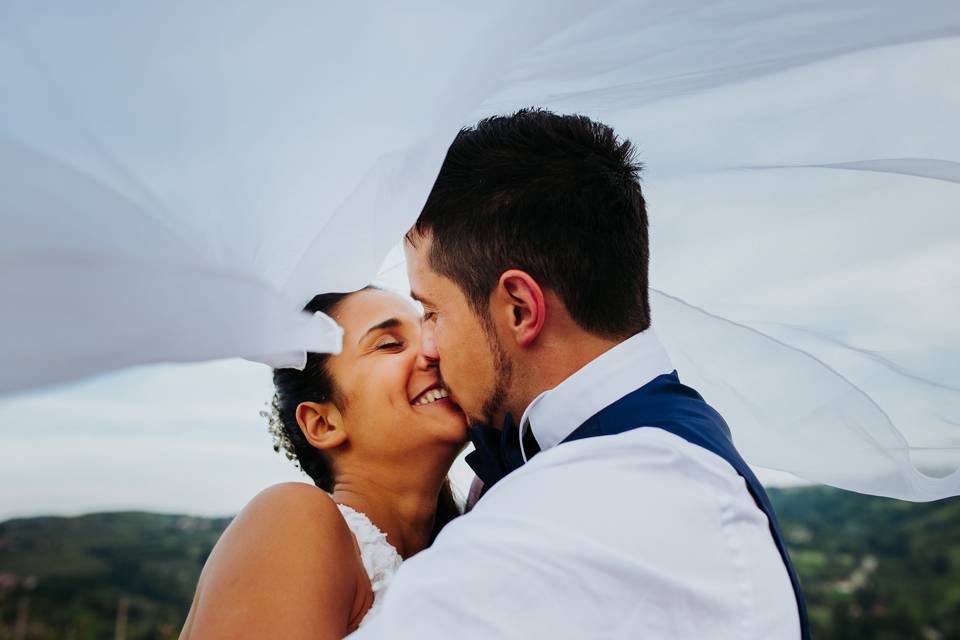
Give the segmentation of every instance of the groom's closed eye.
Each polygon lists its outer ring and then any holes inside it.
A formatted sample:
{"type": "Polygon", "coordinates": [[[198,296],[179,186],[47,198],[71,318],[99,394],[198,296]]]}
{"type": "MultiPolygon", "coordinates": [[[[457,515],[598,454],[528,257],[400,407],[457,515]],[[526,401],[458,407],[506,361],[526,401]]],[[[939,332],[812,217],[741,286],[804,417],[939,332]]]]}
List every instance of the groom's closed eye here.
{"type": "Polygon", "coordinates": [[[416,292],[411,290],[410,295],[412,299],[416,302],[425,316],[429,313],[428,309],[435,306],[431,302],[422,295],[416,292]]]}

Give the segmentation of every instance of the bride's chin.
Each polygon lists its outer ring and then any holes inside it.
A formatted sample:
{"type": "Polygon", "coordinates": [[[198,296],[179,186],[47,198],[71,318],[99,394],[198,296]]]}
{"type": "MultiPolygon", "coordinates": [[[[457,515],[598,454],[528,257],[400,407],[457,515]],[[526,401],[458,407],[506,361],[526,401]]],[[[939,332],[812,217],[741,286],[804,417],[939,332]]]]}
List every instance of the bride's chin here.
{"type": "Polygon", "coordinates": [[[460,407],[449,398],[445,398],[425,405],[411,405],[411,409],[421,418],[427,418],[434,425],[431,430],[442,429],[443,433],[440,439],[445,441],[449,440],[452,443],[464,443],[469,439],[468,422],[466,416],[460,407]]]}
{"type": "MultiPolygon", "coordinates": [[[[432,411],[428,422],[419,421],[419,427],[428,429],[440,440],[454,442],[465,441],[469,439],[469,425],[465,415],[457,408],[444,411],[437,409],[432,411]]],[[[427,418],[426,412],[422,412],[418,415],[427,418]]]]}

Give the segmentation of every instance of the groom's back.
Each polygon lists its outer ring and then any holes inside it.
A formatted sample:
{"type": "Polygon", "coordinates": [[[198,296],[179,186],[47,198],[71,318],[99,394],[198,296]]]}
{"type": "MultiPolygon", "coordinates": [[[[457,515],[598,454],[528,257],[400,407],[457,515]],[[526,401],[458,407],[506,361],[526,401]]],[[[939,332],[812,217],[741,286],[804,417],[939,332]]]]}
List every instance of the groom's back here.
{"type": "Polygon", "coordinates": [[[702,398],[683,386],[647,387],[674,370],[652,331],[648,291],[647,213],[632,145],[604,125],[582,117],[532,110],[491,118],[461,132],[451,146],[422,214],[407,237],[407,262],[412,291],[425,307],[421,353],[436,363],[455,401],[476,424],[470,430],[477,450],[467,459],[488,489],[473,512],[447,526],[434,545],[401,568],[371,633],[385,637],[478,638],[505,637],[799,638],[802,609],[793,591],[788,557],[780,555],[777,534],[765,514],[762,491],[733,448],[721,419],[708,418],[702,398]],[[712,429],[716,448],[692,435],[712,429]],[[505,416],[520,418],[515,428],[505,416]]]}
{"type": "Polygon", "coordinates": [[[652,428],[570,442],[543,452],[492,489],[468,515],[448,526],[431,549],[412,559],[397,577],[380,622],[374,620],[369,631],[391,637],[530,638],[800,638],[796,601],[784,564],[770,534],[767,518],[757,507],[737,472],[721,458],[663,430],[652,428]]]}

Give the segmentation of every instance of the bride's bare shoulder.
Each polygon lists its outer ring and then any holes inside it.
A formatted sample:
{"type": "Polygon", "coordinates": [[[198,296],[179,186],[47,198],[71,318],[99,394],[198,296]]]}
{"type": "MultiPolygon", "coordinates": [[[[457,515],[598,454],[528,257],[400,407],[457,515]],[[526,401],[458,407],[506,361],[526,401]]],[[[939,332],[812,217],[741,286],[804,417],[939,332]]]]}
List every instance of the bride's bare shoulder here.
{"type": "Polygon", "coordinates": [[[266,545],[279,552],[289,543],[296,543],[296,547],[288,551],[305,552],[304,544],[315,542],[321,547],[327,548],[338,553],[353,548],[352,536],[336,504],[328,494],[317,487],[303,483],[289,482],[272,486],[258,493],[240,512],[225,531],[217,546],[225,545],[255,543],[259,546],[266,545]]]}
{"type": "Polygon", "coordinates": [[[328,563],[343,564],[343,568],[354,569],[354,563],[349,562],[354,546],[352,535],[336,504],[328,494],[317,487],[303,483],[289,482],[272,486],[262,491],[252,499],[228,526],[209,559],[213,561],[218,553],[227,554],[233,559],[235,551],[239,553],[236,559],[261,557],[273,566],[283,558],[289,557],[298,562],[314,560],[313,569],[321,562],[326,570],[328,563]]]}
{"type": "Polygon", "coordinates": [[[271,486],[257,494],[243,509],[231,525],[249,526],[247,520],[258,519],[262,516],[282,517],[281,521],[273,523],[277,527],[288,521],[313,521],[316,528],[327,528],[340,529],[344,532],[348,532],[338,508],[330,495],[315,486],[299,482],[286,482],[271,486]]]}
{"type": "Polygon", "coordinates": [[[334,501],[321,489],[302,483],[285,483],[270,487],[253,498],[224,532],[204,567],[183,637],[245,638],[266,637],[310,638],[342,636],[349,625],[360,585],[360,566],[352,535],[334,501]],[[284,627],[278,637],[278,623],[284,627]]]}

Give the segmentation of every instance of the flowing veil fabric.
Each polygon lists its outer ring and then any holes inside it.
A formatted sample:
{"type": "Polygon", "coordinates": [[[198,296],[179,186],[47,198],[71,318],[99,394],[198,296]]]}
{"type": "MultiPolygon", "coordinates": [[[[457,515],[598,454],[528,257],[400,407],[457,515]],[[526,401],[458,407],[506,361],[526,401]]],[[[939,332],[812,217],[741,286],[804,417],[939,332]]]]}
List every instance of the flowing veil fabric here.
{"type": "Polygon", "coordinates": [[[948,70],[960,54],[960,14],[952,1],[744,2],[484,3],[473,8],[440,3],[338,5],[298,2],[120,4],[16,1],[0,5],[0,392],[13,392],[142,363],[244,357],[280,363],[300,350],[338,350],[340,331],[328,318],[298,313],[314,292],[356,288],[368,282],[419,211],[454,132],[482,116],[532,105],[585,114],[610,124],[638,145],[651,220],[654,323],[683,377],[725,415],[748,462],[848,489],[918,501],[960,494],[960,277],[960,93],[948,70]]]}

